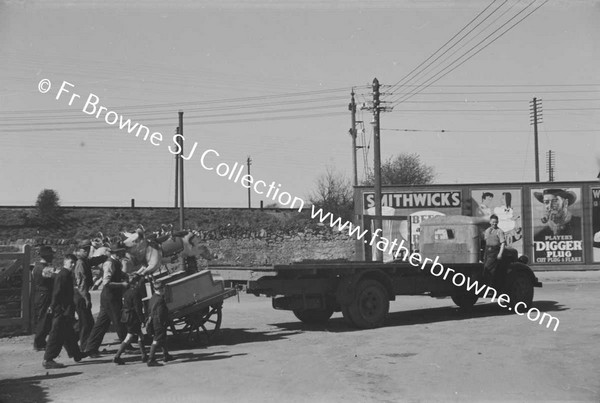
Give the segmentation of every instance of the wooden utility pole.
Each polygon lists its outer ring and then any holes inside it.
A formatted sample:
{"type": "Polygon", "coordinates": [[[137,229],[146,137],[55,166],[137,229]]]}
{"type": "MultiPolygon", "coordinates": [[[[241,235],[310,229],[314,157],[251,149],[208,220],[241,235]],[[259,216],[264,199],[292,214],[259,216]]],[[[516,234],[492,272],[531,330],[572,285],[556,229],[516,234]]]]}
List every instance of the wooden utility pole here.
{"type": "MultiPolygon", "coordinates": [[[[174,208],[178,208],[178,196],[179,188],[178,190],[179,167],[180,155],[176,153],[175,158],[175,187],[174,208]]],[[[179,127],[177,127],[175,133],[179,135],[179,127]]]]}
{"type": "MultiPolygon", "coordinates": [[[[376,77],[372,84],[373,92],[373,110],[374,156],[374,185],[375,211],[374,230],[373,235],[382,232],[382,212],[381,203],[382,199],[381,184],[381,166],[380,143],[380,90],[379,92],[380,85],[376,77]]],[[[383,251],[376,247],[376,256],[375,260],[381,262],[383,261],[383,251]]]]}
{"type": "Polygon", "coordinates": [[[350,134],[352,138],[352,150],[353,172],[354,176],[353,181],[353,185],[356,186],[358,185],[357,164],[357,158],[356,153],[357,149],[356,144],[356,138],[357,134],[356,127],[356,106],[355,99],[354,94],[355,96],[354,90],[352,90],[351,95],[351,102],[348,106],[351,113],[351,125],[350,134]]]}
{"type": "Polygon", "coordinates": [[[549,182],[554,182],[555,164],[556,158],[555,160],[555,155],[554,151],[550,150],[548,150],[546,156],[547,154],[547,165],[546,170],[549,176],[549,182]]]}
{"type": "Polygon", "coordinates": [[[184,228],[184,171],[183,150],[184,146],[183,129],[183,111],[178,111],[179,119],[179,133],[181,136],[179,137],[180,141],[179,166],[179,188],[180,194],[179,199],[180,203],[179,218],[180,229],[183,230],[184,228]]]}
{"type": "MultiPolygon", "coordinates": [[[[250,156],[248,156],[247,159],[247,175],[250,176],[250,166],[252,161],[250,156]]],[[[252,188],[248,187],[248,209],[252,208],[251,207],[251,189],[252,188]]]]}
{"type": "Polygon", "coordinates": [[[539,100],[534,97],[532,102],[530,102],[532,111],[530,113],[531,123],[534,127],[534,141],[535,163],[535,181],[538,182],[540,181],[539,174],[539,158],[538,135],[538,123],[541,123],[542,119],[541,99],[539,100]]]}

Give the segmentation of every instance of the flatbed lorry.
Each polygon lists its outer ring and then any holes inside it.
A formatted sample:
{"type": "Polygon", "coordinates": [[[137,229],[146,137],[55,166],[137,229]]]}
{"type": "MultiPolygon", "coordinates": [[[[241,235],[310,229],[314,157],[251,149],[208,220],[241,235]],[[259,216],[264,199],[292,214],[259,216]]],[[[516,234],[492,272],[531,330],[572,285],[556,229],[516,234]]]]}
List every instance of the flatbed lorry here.
{"type": "MultiPolygon", "coordinates": [[[[447,277],[431,274],[432,263],[436,260],[446,268],[451,268],[454,273],[460,273],[472,283],[476,281],[483,286],[482,235],[487,222],[479,218],[460,216],[438,216],[421,222],[419,254],[430,261],[422,265],[412,265],[407,258],[387,263],[338,260],[330,261],[305,261],[296,263],[259,267],[213,266],[210,270],[222,276],[224,280],[233,284],[244,285],[248,293],[271,297],[274,309],[291,310],[299,320],[307,324],[324,323],[335,313],[340,311],[351,324],[359,328],[374,328],[382,326],[389,311],[389,303],[398,295],[427,295],[431,297],[450,297],[463,310],[473,306],[480,296],[496,298],[502,294],[508,295],[510,299],[508,306],[512,309],[520,302],[531,308],[535,287],[542,286],[527,263],[527,257],[518,255],[516,249],[506,248],[491,286],[498,293],[487,292],[477,295],[473,290],[467,291],[465,285],[457,286],[447,277]]],[[[525,311],[526,307],[520,307],[520,311],[525,311]]]]}

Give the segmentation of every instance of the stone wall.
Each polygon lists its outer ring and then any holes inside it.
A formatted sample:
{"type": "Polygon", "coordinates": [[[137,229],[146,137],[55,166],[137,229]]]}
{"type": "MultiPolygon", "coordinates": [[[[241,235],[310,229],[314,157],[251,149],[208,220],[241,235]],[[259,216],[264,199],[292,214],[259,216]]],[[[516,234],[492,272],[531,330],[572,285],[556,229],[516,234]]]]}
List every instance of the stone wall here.
{"type": "Polygon", "coordinates": [[[344,259],[352,260],[354,256],[354,243],[352,239],[342,234],[312,233],[304,233],[296,235],[275,235],[263,238],[208,240],[207,244],[210,250],[218,254],[218,259],[212,263],[231,265],[256,266],[288,263],[305,260],[321,260],[344,259]]]}
{"type": "MultiPolygon", "coordinates": [[[[205,243],[213,253],[217,254],[218,258],[212,262],[219,265],[260,266],[266,265],[283,264],[305,260],[322,260],[343,259],[354,260],[354,243],[353,239],[342,233],[333,232],[325,227],[319,230],[306,229],[308,230],[294,234],[280,232],[270,234],[264,231],[246,237],[226,237],[219,239],[207,239],[200,241],[205,243]]],[[[72,253],[77,243],[77,239],[53,238],[37,238],[33,239],[0,240],[0,245],[15,244],[21,245],[25,243],[32,245],[33,259],[38,259],[37,246],[44,245],[51,245],[57,252],[56,259],[62,259],[63,254],[72,253]]],[[[207,262],[200,262],[202,266],[207,262]]]]}

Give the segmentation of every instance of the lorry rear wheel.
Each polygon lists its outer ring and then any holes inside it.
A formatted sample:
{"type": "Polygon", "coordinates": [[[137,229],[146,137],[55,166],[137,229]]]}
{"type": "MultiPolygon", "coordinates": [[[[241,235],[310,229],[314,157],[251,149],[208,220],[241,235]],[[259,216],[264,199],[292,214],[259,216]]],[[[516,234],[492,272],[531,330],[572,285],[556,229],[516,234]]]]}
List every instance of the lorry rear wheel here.
{"type": "Polygon", "coordinates": [[[514,271],[509,274],[506,281],[507,289],[507,293],[510,298],[510,305],[513,310],[516,303],[521,302],[526,303],[527,308],[531,308],[534,292],[533,282],[530,276],[526,273],[522,271],[514,271]]]}
{"type": "Polygon", "coordinates": [[[461,292],[451,296],[452,300],[459,308],[464,309],[468,309],[472,307],[477,301],[479,297],[473,293],[469,293],[461,292]]]}
{"type": "Polygon", "coordinates": [[[345,318],[358,328],[376,328],[382,326],[389,311],[389,297],[387,291],[383,285],[378,281],[370,279],[364,279],[358,283],[354,300],[349,304],[342,307],[342,311],[345,318]]]}
{"type": "Polygon", "coordinates": [[[326,308],[322,309],[315,309],[297,310],[293,310],[294,315],[302,322],[308,324],[323,324],[327,322],[333,314],[334,310],[330,308],[326,308]]]}

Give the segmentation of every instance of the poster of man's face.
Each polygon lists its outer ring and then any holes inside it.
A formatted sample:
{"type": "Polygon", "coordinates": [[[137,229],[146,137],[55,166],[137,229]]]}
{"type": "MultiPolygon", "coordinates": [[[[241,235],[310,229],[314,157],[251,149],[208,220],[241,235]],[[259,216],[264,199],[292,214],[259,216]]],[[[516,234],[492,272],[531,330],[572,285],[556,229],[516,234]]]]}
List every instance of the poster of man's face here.
{"type": "Polygon", "coordinates": [[[592,198],[591,196],[592,204],[592,227],[593,249],[593,262],[600,262],[600,188],[591,188],[592,198]]]}
{"type": "Polygon", "coordinates": [[[584,263],[582,232],[582,217],[581,188],[543,188],[531,190],[532,216],[532,231],[534,235],[533,252],[535,263],[584,263]]]}
{"type": "Polygon", "coordinates": [[[521,219],[522,213],[522,194],[521,189],[484,189],[480,190],[471,190],[471,199],[473,203],[473,216],[489,219],[492,214],[498,215],[498,227],[504,231],[507,245],[517,250],[519,254],[523,254],[522,223],[521,219]]]}

